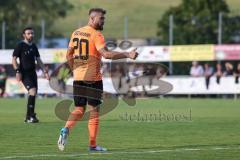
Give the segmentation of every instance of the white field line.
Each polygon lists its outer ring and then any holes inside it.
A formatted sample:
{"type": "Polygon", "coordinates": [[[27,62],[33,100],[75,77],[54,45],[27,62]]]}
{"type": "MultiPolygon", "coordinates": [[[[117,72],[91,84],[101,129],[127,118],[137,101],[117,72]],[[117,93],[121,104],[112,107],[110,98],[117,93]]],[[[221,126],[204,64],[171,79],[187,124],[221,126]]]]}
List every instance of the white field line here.
{"type": "Polygon", "coordinates": [[[156,153],[173,152],[177,152],[194,151],[208,151],[225,150],[240,150],[240,146],[238,147],[223,147],[205,148],[187,148],[175,149],[157,150],[151,150],[143,151],[145,150],[139,151],[116,151],[110,152],[112,151],[106,152],[94,152],[90,153],[68,154],[44,154],[30,155],[14,156],[0,157],[0,160],[14,159],[23,158],[32,158],[49,157],[77,157],[81,156],[98,155],[109,155],[126,154],[152,154],[156,153]]]}

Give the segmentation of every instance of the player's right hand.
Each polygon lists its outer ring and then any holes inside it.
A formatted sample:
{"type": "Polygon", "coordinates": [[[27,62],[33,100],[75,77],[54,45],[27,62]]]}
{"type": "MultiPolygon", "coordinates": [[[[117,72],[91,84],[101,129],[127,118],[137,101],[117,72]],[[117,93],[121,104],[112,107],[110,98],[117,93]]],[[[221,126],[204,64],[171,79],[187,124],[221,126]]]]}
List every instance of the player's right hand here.
{"type": "Polygon", "coordinates": [[[21,73],[16,73],[16,79],[19,83],[22,79],[22,77],[21,73]]]}
{"type": "Polygon", "coordinates": [[[130,53],[129,51],[129,58],[135,60],[137,58],[138,54],[139,53],[135,51],[138,49],[137,48],[133,49],[130,53]]]}

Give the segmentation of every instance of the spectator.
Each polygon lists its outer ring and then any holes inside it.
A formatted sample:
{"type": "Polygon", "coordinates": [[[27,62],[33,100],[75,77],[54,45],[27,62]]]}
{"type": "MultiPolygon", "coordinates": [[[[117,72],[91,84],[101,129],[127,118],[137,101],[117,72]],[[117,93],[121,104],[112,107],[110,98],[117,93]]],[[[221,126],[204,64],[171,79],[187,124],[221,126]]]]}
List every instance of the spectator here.
{"type": "Polygon", "coordinates": [[[58,82],[60,89],[61,92],[64,93],[66,89],[66,84],[67,80],[70,76],[71,71],[67,65],[68,64],[63,64],[60,68],[57,76],[58,82]]]}
{"type": "Polygon", "coordinates": [[[192,61],[192,66],[190,71],[190,75],[194,77],[198,77],[203,76],[204,70],[203,72],[203,67],[202,66],[197,63],[199,62],[194,61],[193,63],[192,61]]]}
{"type": "Polygon", "coordinates": [[[237,68],[235,72],[234,73],[235,79],[235,83],[238,84],[239,84],[240,70],[240,61],[237,66],[237,68]]]}
{"type": "Polygon", "coordinates": [[[222,67],[221,63],[217,63],[216,66],[216,73],[215,71],[216,80],[217,84],[220,84],[220,80],[223,75],[222,67]]]}
{"type": "Polygon", "coordinates": [[[226,62],[225,65],[225,70],[223,74],[225,76],[232,76],[233,74],[233,65],[228,62],[226,62]]]}
{"type": "Polygon", "coordinates": [[[148,76],[148,84],[150,88],[152,87],[153,79],[156,75],[156,70],[153,65],[149,64],[145,67],[144,71],[145,69],[144,73],[145,71],[145,75],[148,76]]]}
{"type": "Polygon", "coordinates": [[[159,79],[164,76],[166,76],[167,72],[165,68],[162,66],[161,67],[157,67],[156,72],[156,78],[159,79]]]}
{"type": "Polygon", "coordinates": [[[5,88],[6,84],[7,76],[5,68],[2,66],[0,66],[0,97],[3,97],[5,92],[5,88]]]}
{"type": "Polygon", "coordinates": [[[122,79],[124,76],[124,71],[122,67],[123,66],[121,66],[118,64],[117,64],[115,69],[114,76],[115,77],[120,81],[117,82],[119,82],[117,86],[119,91],[119,89],[121,89],[123,84],[122,83],[122,79]]]}
{"type": "Polygon", "coordinates": [[[206,88],[208,89],[209,88],[210,80],[210,79],[213,74],[213,68],[208,65],[210,64],[206,63],[204,65],[204,72],[205,80],[206,88]]]}

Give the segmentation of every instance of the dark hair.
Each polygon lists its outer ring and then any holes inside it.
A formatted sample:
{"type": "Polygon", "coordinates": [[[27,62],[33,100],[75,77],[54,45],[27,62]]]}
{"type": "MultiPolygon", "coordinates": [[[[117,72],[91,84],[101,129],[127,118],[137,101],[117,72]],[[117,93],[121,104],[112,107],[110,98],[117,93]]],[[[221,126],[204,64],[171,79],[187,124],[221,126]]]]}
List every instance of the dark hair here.
{"type": "Polygon", "coordinates": [[[33,30],[33,28],[31,27],[27,27],[23,29],[22,34],[25,34],[25,31],[28,30],[33,30]]]}
{"type": "Polygon", "coordinates": [[[106,14],[106,10],[105,10],[102,8],[91,8],[89,11],[89,15],[93,12],[98,12],[104,14],[106,14]]]}

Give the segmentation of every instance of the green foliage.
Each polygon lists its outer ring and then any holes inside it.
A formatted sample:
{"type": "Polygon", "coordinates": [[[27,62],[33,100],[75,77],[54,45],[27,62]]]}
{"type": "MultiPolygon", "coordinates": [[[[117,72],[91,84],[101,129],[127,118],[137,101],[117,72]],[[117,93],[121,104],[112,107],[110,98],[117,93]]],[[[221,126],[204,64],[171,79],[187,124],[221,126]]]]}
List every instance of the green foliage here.
{"type": "Polygon", "coordinates": [[[163,12],[167,10],[171,6],[175,6],[179,4],[181,0],[172,0],[168,1],[164,0],[150,0],[146,1],[136,0],[92,0],[67,0],[74,5],[74,7],[65,18],[57,20],[54,26],[54,29],[59,31],[64,34],[64,36],[68,38],[74,30],[81,26],[86,25],[88,21],[88,12],[90,8],[95,7],[101,7],[107,10],[106,20],[103,33],[106,39],[116,38],[117,39],[122,39],[124,34],[124,19],[127,15],[128,19],[128,34],[129,38],[149,38],[153,37],[156,38],[157,24],[158,19],[161,17],[163,12]]]}
{"type": "MultiPolygon", "coordinates": [[[[10,0],[6,1],[0,1],[0,22],[5,21],[7,30],[6,32],[7,36],[6,45],[7,48],[11,48],[15,46],[17,41],[21,38],[21,30],[27,26],[33,26],[35,30],[40,31],[41,21],[41,20],[45,20],[46,25],[48,28],[52,28],[51,27],[56,19],[60,17],[65,17],[67,13],[67,10],[71,9],[73,6],[66,0],[52,0],[48,1],[26,0],[20,0],[22,1],[14,0],[10,0]]],[[[47,36],[50,36],[59,33],[53,32],[46,32],[47,36]]],[[[36,39],[38,39],[40,33],[36,31],[36,39]]],[[[51,31],[51,29],[48,29],[48,31],[51,31]]]]}
{"type": "Polygon", "coordinates": [[[175,7],[171,7],[170,9],[165,12],[162,18],[158,23],[158,33],[163,43],[167,44],[168,42],[169,20],[169,16],[172,15],[174,16],[174,44],[208,44],[206,43],[215,44],[218,42],[218,18],[220,11],[223,15],[223,42],[228,43],[232,42],[233,37],[239,29],[239,17],[230,17],[229,15],[230,11],[228,6],[225,0],[182,0],[182,2],[179,6],[175,7]]]}

